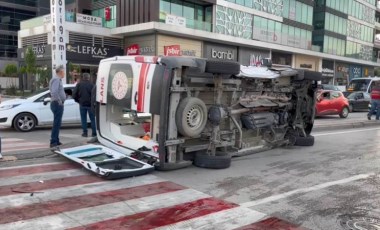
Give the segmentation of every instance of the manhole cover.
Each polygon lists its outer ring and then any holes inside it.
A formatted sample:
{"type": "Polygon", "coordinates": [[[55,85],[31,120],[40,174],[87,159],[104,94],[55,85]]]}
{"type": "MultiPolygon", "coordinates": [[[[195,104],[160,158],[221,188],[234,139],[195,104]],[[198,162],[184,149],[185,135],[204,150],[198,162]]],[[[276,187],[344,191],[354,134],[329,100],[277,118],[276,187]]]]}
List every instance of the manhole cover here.
{"type": "Polygon", "coordinates": [[[340,223],[344,230],[379,230],[380,228],[380,219],[376,218],[368,217],[348,216],[345,216],[340,219],[340,223]]]}

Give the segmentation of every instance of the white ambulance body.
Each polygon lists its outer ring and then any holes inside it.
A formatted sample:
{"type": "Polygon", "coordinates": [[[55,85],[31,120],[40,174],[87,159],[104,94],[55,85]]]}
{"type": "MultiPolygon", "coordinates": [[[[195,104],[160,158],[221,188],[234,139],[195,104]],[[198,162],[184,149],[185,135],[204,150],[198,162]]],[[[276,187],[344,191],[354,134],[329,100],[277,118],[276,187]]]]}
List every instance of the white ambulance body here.
{"type": "Polygon", "coordinates": [[[97,78],[97,128],[99,141],[106,146],[128,155],[152,157],[158,159],[152,163],[159,169],[166,170],[184,167],[193,163],[197,166],[209,168],[225,168],[230,166],[231,156],[269,149],[278,146],[291,144],[302,145],[313,145],[314,139],[310,134],[314,119],[316,81],[320,80],[320,73],[299,71],[286,67],[272,67],[270,62],[262,62],[267,66],[251,67],[241,67],[238,63],[185,57],[162,57],[124,56],[101,60],[97,78]]]}

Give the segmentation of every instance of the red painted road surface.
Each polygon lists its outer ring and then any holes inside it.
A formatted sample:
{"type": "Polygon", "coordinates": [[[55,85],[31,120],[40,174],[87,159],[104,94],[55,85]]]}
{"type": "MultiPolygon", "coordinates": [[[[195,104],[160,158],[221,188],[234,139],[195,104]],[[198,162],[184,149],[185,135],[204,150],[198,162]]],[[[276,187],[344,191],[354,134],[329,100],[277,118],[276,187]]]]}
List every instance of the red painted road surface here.
{"type": "Polygon", "coordinates": [[[111,181],[105,181],[91,174],[73,163],[52,163],[37,166],[33,165],[9,168],[0,168],[0,229],[8,230],[13,229],[100,229],[207,229],[282,230],[299,230],[303,228],[285,221],[264,214],[208,195],[162,179],[152,175],[148,175],[111,181]]]}

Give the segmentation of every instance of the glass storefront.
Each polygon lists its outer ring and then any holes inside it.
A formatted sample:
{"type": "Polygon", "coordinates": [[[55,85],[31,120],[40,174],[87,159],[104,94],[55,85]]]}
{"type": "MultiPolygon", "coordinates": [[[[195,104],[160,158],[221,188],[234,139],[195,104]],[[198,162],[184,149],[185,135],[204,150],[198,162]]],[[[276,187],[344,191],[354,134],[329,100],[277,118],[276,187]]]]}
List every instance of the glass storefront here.
{"type": "Polygon", "coordinates": [[[208,6],[199,5],[191,2],[182,1],[178,0],[160,0],[160,21],[165,23],[166,16],[167,14],[182,17],[186,19],[186,27],[196,29],[203,30],[211,32],[212,28],[212,5],[208,6]]]}

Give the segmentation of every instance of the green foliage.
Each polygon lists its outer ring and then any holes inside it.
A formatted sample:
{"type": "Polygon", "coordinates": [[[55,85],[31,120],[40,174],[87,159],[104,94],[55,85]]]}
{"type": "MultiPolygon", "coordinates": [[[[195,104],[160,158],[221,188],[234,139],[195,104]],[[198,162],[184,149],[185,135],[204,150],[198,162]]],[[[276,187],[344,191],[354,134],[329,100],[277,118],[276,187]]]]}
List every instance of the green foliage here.
{"type": "Polygon", "coordinates": [[[6,87],[6,91],[5,89],[7,95],[16,95],[17,90],[17,86],[13,84],[11,85],[7,88],[6,87]]]}
{"type": "Polygon", "coordinates": [[[28,47],[25,54],[26,71],[28,74],[32,74],[35,73],[36,69],[36,56],[33,51],[32,48],[33,47],[28,47]]]}
{"type": "Polygon", "coordinates": [[[49,81],[51,78],[52,72],[51,68],[37,68],[36,71],[37,76],[38,74],[37,87],[39,88],[43,87],[48,87],[49,81]]]}
{"type": "Polygon", "coordinates": [[[5,67],[4,71],[6,76],[11,77],[17,77],[18,70],[16,65],[14,64],[7,64],[5,67]]]}
{"type": "Polygon", "coordinates": [[[376,68],[374,71],[375,76],[378,76],[379,78],[380,74],[380,68],[376,68]]]}
{"type": "Polygon", "coordinates": [[[28,72],[26,72],[26,68],[27,67],[24,66],[20,67],[19,72],[19,73],[24,74],[28,72]]]}

